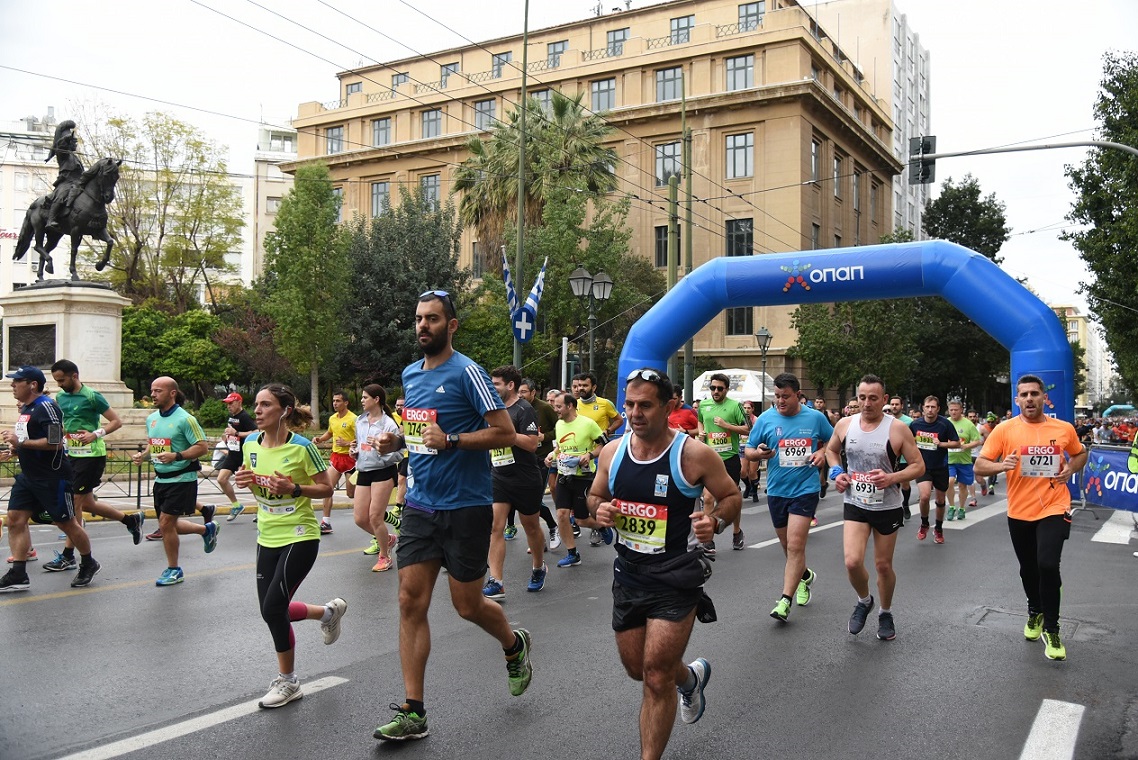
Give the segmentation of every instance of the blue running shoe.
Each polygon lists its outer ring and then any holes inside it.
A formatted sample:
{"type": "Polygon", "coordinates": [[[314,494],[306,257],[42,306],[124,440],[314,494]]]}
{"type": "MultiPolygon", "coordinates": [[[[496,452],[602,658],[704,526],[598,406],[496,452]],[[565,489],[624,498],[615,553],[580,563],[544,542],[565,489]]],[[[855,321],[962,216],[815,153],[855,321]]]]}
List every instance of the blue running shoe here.
{"type": "Polygon", "coordinates": [[[212,521],[205,524],[205,532],[203,535],[205,553],[212,553],[216,547],[218,535],[220,531],[220,525],[212,521]]]}
{"type": "Polygon", "coordinates": [[[180,567],[174,568],[166,568],[156,582],[156,586],[168,586],[182,583],[184,579],[184,573],[180,567]]]}
{"type": "Polygon", "coordinates": [[[547,574],[547,566],[543,563],[540,569],[532,569],[531,578],[527,586],[527,591],[532,592],[540,592],[544,587],[547,574]]]}
{"type": "Polygon", "coordinates": [[[568,554],[556,563],[559,568],[565,568],[575,566],[581,564],[581,558],[579,552],[575,551],[571,551],[567,553],[568,554]]]}
{"type": "Polygon", "coordinates": [[[483,593],[485,598],[493,600],[500,600],[505,598],[504,587],[499,581],[490,575],[483,589],[483,593]]]}
{"type": "Polygon", "coordinates": [[[245,510],[245,505],[238,504],[232,507],[230,512],[226,519],[227,522],[231,522],[237,519],[245,510]]]}
{"type": "Polygon", "coordinates": [[[606,527],[600,530],[600,536],[602,540],[605,545],[612,545],[614,538],[614,531],[610,528],[606,527]]]}

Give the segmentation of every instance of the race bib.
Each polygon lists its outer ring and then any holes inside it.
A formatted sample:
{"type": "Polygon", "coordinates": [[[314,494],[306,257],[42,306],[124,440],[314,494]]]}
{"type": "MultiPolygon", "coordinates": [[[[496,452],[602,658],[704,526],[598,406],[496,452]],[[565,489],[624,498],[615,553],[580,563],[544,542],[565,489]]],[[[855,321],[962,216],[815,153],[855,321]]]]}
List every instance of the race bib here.
{"type": "Polygon", "coordinates": [[[851,480],[849,490],[855,503],[866,506],[879,506],[883,504],[883,491],[870,481],[869,473],[850,472],[849,476],[851,480]]]}
{"type": "Polygon", "coordinates": [[[515,460],[512,447],[504,448],[491,450],[491,462],[493,467],[502,467],[514,464],[515,460]]]}
{"type": "Polygon", "coordinates": [[[28,440],[29,436],[28,429],[28,424],[30,420],[30,414],[20,414],[14,427],[14,431],[19,442],[22,443],[28,440]]]}
{"type": "Polygon", "coordinates": [[[235,435],[225,436],[225,442],[226,448],[230,451],[237,452],[241,450],[241,440],[239,436],[235,435]]]}
{"type": "Polygon", "coordinates": [[[169,438],[152,438],[154,437],[148,439],[150,455],[153,456],[163,453],[168,453],[172,451],[172,440],[169,438]]]}
{"type": "Polygon", "coordinates": [[[80,438],[81,433],[68,433],[66,436],[66,445],[69,455],[81,456],[90,455],[92,452],[92,445],[83,443],[80,438]]]}
{"type": "Polygon", "coordinates": [[[279,515],[290,514],[296,510],[296,500],[288,495],[281,496],[273,494],[270,490],[271,480],[269,476],[259,475],[254,475],[254,495],[258,504],[258,509],[273,515],[279,515]]]}
{"type": "Polygon", "coordinates": [[[439,450],[426,446],[423,442],[423,431],[437,420],[437,409],[404,408],[404,427],[407,449],[413,453],[431,455],[437,455],[439,450]]]}
{"type": "Polygon", "coordinates": [[[665,541],[667,529],[668,509],[667,505],[662,505],[613,499],[612,502],[620,511],[615,520],[617,539],[621,544],[634,551],[646,554],[657,554],[665,551],[665,541]]]}
{"type": "Polygon", "coordinates": [[[813,452],[813,438],[786,438],[778,441],[778,451],[779,459],[778,463],[780,467],[795,468],[811,466],[811,456],[813,452]]]}
{"type": "Polygon", "coordinates": [[[730,434],[722,431],[714,432],[708,431],[707,436],[708,445],[718,453],[729,452],[733,451],[730,434]]]}
{"type": "Polygon", "coordinates": [[[1053,478],[1058,476],[1062,465],[1062,449],[1058,446],[1051,445],[1047,446],[1025,446],[1020,448],[1019,459],[1020,475],[1024,477],[1041,478],[1053,478]]]}
{"type": "Polygon", "coordinates": [[[915,437],[918,448],[924,450],[936,450],[938,447],[939,437],[937,433],[931,432],[917,432],[915,437]]]}

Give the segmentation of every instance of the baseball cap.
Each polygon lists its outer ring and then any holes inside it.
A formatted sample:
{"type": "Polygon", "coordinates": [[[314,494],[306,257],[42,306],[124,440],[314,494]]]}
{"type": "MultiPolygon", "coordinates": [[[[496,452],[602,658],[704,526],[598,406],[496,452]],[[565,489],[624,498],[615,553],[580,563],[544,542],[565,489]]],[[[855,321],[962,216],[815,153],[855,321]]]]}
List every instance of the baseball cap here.
{"type": "Polygon", "coordinates": [[[39,368],[32,366],[21,366],[13,373],[5,375],[5,378],[32,381],[36,381],[41,391],[43,390],[46,384],[46,379],[44,374],[39,368]]]}
{"type": "Polygon", "coordinates": [[[224,399],[224,403],[243,402],[243,398],[240,394],[236,392],[232,392],[224,399]]]}
{"type": "Polygon", "coordinates": [[[993,412],[989,412],[986,416],[986,421],[994,421],[998,419],[997,414],[996,416],[993,412]]]}

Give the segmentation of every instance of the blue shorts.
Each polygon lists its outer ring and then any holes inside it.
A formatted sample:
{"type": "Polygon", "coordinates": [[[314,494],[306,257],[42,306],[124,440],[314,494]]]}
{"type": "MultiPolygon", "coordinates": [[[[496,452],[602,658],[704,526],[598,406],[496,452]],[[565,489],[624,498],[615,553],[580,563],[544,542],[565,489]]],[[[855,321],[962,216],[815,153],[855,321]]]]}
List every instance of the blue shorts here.
{"type": "Polygon", "coordinates": [[[41,478],[33,480],[22,473],[16,473],[10,495],[8,509],[33,512],[32,521],[43,525],[44,518],[49,516],[52,523],[63,523],[72,520],[75,516],[71,482],[66,480],[53,478],[41,478]]]}
{"type": "Polygon", "coordinates": [[[974,464],[955,464],[949,463],[949,477],[956,480],[960,484],[967,486],[973,485],[975,481],[974,468],[974,464]]]}
{"type": "Polygon", "coordinates": [[[808,518],[814,518],[819,501],[819,494],[816,492],[795,497],[780,497],[767,494],[767,501],[773,525],[776,529],[784,528],[788,525],[790,513],[808,518]]]}

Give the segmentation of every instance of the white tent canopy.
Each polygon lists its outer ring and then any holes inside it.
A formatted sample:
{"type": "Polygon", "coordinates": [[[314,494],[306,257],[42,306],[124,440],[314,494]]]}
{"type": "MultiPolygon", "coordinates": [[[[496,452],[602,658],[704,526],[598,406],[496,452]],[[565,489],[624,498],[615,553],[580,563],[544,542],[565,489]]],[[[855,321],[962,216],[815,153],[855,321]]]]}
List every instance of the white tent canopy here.
{"type": "Polygon", "coordinates": [[[705,372],[695,379],[693,386],[693,392],[695,399],[701,400],[711,398],[711,393],[709,389],[710,377],[714,374],[724,374],[729,378],[730,382],[727,396],[740,402],[747,401],[761,401],[765,404],[773,399],[773,380],[770,376],[754,370],[737,368],[705,372]]]}

